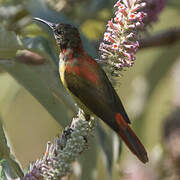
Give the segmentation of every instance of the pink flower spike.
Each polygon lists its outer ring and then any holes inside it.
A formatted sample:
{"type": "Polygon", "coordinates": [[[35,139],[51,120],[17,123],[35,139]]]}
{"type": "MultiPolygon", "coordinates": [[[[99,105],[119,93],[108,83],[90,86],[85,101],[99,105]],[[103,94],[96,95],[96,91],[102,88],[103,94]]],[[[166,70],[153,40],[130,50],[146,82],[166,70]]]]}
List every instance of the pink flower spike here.
{"type": "Polygon", "coordinates": [[[129,66],[131,66],[131,62],[130,61],[126,61],[126,64],[129,66]]]}
{"type": "Polygon", "coordinates": [[[144,27],[144,23],[142,22],[137,22],[136,25],[136,27],[140,28],[138,29],[143,29],[144,27]]]}
{"type": "Polygon", "coordinates": [[[109,20],[107,26],[110,26],[108,27],[113,28],[113,20],[111,18],[110,22],[109,20]]]}
{"type": "Polygon", "coordinates": [[[131,8],[132,3],[129,2],[133,0],[123,0],[123,3],[127,6],[125,7],[131,8]]]}
{"type": "Polygon", "coordinates": [[[128,29],[135,29],[136,27],[136,25],[134,24],[130,24],[129,26],[128,24],[128,29]]]}
{"type": "Polygon", "coordinates": [[[135,20],[139,17],[136,16],[138,15],[134,13],[130,13],[128,16],[128,20],[130,21],[134,21],[135,20]]]}
{"type": "Polygon", "coordinates": [[[107,26],[107,32],[113,33],[112,32],[114,31],[109,25],[108,23],[107,26]]]}
{"type": "Polygon", "coordinates": [[[112,44],[112,49],[117,51],[119,48],[119,44],[115,43],[112,44]]]}
{"type": "Polygon", "coordinates": [[[131,66],[135,65],[134,64],[134,61],[132,61],[130,65],[131,66]]]}
{"type": "Polygon", "coordinates": [[[145,14],[142,10],[141,8],[145,5],[145,3],[141,3],[141,0],[120,0],[113,6],[118,8],[116,8],[116,10],[114,18],[109,21],[107,25],[106,31],[104,35],[104,42],[101,43],[99,48],[100,52],[100,57],[108,64],[109,68],[113,75],[115,75],[119,76],[118,71],[120,71],[124,68],[131,67],[134,63],[135,57],[135,53],[137,52],[139,45],[137,37],[138,29],[139,27],[143,27],[143,21],[145,14]]]}
{"type": "Polygon", "coordinates": [[[114,43],[115,43],[115,40],[110,36],[108,40],[109,42],[114,43]]]}
{"type": "Polygon", "coordinates": [[[135,47],[138,48],[139,48],[139,42],[137,40],[135,43],[135,47]]]}
{"type": "Polygon", "coordinates": [[[114,6],[115,7],[117,7],[121,5],[121,3],[122,5],[121,0],[118,0],[114,6]]]}
{"type": "Polygon", "coordinates": [[[107,41],[108,41],[111,34],[107,32],[104,34],[104,40],[107,41]]]}
{"type": "Polygon", "coordinates": [[[123,3],[122,5],[118,7],[118,9],[117,13],[121,13],[125,16],[127,16],[127,9],[123,3]]]}
{"type": "Polygon", "coordinates": [[[122,5],[118,6],[118,10],[121,12],[125,11],[127,9],[125,5],[124,4],[120,4],[122,5]]]}
{"type": "MultiPolygon", "coordinates": [[[[124,25],[122,21],[123,19],[123,18],[120,14],[119,16],[117,15],[114,19],[115,23],[117,23],[117,25],[116,26],[120,24],[120,26],[122,26],[123,28],[124,25]]],[[[117,27],[119,31],[120,28],[121,27],[117,27]]]]}
{"type": "Polygon", "coordinates": [[[118,31],[120,29],[116,26],[118,25],[116,25],[112,22],[112,18],[109,22],[108,20],[108,26],[110,26],[110,28],[111,28],[118,31]]]}
{"type": "Polygon", "coordinates": [[[138,12],[137,15],[136,15],[140,22],[141,21],[144,19],[145,15],[146,14],[142,12],[138,12]]]}
{"type": "Polygon", "coordinates": [[[117,63],[119,64],[115,64],[116,67],[121,69],[123,67],[122,63],[117,63]]]}
{"type": "Polygon", "coordinates": [[[114,19],[114,21],[118,23],[122,21],[122,16],[121,15],[117,15],[114,19]]]}
{"type": "Polygon", "coordinates": [[[137,4],[132,8],[131,12],[133,13],[139,10],[140,9],[145,7],[147,5],[145,4],[147,3],[143,2],[139,4],[137,4]]]}
{"type": "Polygon", "coordinates": [[[133,13],[140,9],[141,7],[141,5],[140,4],[136,4],[132,9],[131,12],[133,13]]]}
{"type": "Polygon", "coordinates": [[[132,38],[136,38],[136,35],[135,34],[131,32],[130,34],[126,36],[127,39],[132,38]]]}
{"type": "Polygon", "coordinates": [[[135,47],[132,45],[124,45],[125,48],[129,49],[133,49],[135,47]]]}
{"type": "Polygon", "coordinates": [[[124,53],[124,57],[125,55],[128,59],[129,60],[133,60],[135,58],[133,53],[124,52],[123,55],[124,53]]]}

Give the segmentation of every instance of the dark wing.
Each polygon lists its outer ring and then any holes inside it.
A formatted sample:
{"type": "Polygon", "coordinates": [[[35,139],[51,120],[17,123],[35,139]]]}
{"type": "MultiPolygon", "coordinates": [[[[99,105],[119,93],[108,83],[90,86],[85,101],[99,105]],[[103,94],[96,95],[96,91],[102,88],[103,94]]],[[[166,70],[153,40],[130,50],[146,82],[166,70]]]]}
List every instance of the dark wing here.
{"type": "Polygon", "coordinates": [[[110,121],[112,121],[112,117],[114,117],[114,114],[118,112],[123,116],[127,123],[130,123],[129,119],[122,104],[120,99],[111,84],[108,78],[105,73],[95,61],[91,59],[88,59],[91,61],[84,61],[78,65],[78,64],[73,66],[74,70],[78,68],[78,71],[73,71],[73,69],[70,71],[65,71],[65,79],[67,86],[67,87],[71,92],[73,94],[78,98],[80,99],[83,104],[95,114],[103,120],[110,121]]]}
{"type": "Polygon", "coordinates": [[[65,80],[68,88],[76,97],[80,99],[83,104],[106,123],[114,130],[116,131],[118,135],[122,138],[132,152],[145,164],[148,160],[147,152],[144,147],[138,138],[132,130],[128,125],[129,121],[128,117],[118,96],[112,86],[109,80],[104,72],[98,65],[94,60],[89,61],[87,58],[86,61],[82,62],[77,61],[76,65],[71,64],[66,68],[65,75],[65,80]]]}

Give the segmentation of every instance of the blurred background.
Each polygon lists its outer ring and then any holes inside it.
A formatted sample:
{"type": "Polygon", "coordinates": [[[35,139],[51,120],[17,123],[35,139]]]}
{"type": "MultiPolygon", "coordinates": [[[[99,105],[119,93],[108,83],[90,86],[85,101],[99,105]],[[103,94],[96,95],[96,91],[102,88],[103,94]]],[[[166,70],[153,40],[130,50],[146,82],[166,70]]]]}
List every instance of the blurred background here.
{"type": "MultiPolygon", "coordinates": [[[[41,24],[36,24],[31,17],[39,17],[56,23],[63,22],[75,24],[81,32],[85,48],[91,56],[97,58],[99,43],[102,39],[107,22],[113,15],[113,6],[116,1],[106,0],[0,0],[0,26],[1,30],[0,53],[0,117],[3,123],[4,129],[11,147],[12,152],[23,168],[27,168],[29,163],[41,157],[45,150],[47,141],[53,141],[54,137],[61,133],[62,129],[70,123],[76,111],[71,98],[65,91],[58,77],[58,51],[53,36],[48,28],[41,24]],[[37,54],[38,62],[29,62],[27,57],[26,61],[18,61],[14,56],[14,51],[18,49],[30,49],[37,54]],[[47,63],[43,63],[44,59],[39,57],[37,53],[47,58],[47,63]],[[10,33],[9,31],[15,32],[15,34],[10,33]]],[[[99,127],[94,136],[90,138],[90,144],[88,150],[82,154],[79,160],[73,164],[73,172],[69,179],[93,179],[97,180],[101,179],[144,180],[180,180],[180,174],[180,76],[180,33],[178,29],[180,26],[180,4],[178,0],[165,1],[160,0],[149,8],[154,12],[154,16],[146,27],[146,31],[141,33],[142,41],[149,39],[157,35],[166,42],[164,43],[157,43],[156,45],[149,43],[147,47],[142,45],[136,56],[135,65],[126,71],[122,71],[121,77],[110,77],[113,83],[126,108],[132,122],[132,126],[136,133],[140,137],[148,152],[150,161],[145,165],[140,163],[119,140],[115,134],[105,125],[101,122],[103,129],[99,127]],[[177,38],[169,40],[168,38],[173,36],[174,29],[177,38]],[[106,134],[104,137],[100,135],[102,130],[106,134]],[[163,5],[162,8],[157,8],[163,5]]],[[[21,54],[19,56],[21,60],[21,54]]]]}

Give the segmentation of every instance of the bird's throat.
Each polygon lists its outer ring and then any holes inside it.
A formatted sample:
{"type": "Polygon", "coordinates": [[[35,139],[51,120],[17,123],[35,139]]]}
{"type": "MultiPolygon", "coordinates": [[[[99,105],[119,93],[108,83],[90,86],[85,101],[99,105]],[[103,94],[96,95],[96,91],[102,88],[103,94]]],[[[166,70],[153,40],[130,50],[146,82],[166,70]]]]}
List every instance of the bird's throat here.
{"type": "Polygon", "coordinates": [[[63,53],[61,52],[59,56],[59,73],[61,81],[65,88],[67,89],[67,87],[64,76],[65,70],[66,67],[63,53]]]}

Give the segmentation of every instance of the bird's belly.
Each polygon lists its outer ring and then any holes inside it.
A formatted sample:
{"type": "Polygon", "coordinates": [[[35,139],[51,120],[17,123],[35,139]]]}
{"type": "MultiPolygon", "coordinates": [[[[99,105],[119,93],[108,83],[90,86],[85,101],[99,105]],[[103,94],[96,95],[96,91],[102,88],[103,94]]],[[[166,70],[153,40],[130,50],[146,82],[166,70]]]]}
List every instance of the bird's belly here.
{"type": "Polygon", "coordinates": [[[62,84],[63,84],[65,88],[71,96],[75,102],[78,106],[79,107],[86,113],[92,115],[93,113],[80,101],[78,97],[77,97],[73,94],[71,92],[68,88],[64,77],[65,69],[64,61],[60,61],[59,64],[59,70],[60,78],[62,82],[62,84]]]}
{"type": "Polygon", "coordinates": [[[59,73],[61,81],[65,88],[67,88],[67,86],[65,82],[64,76],[65,70],[65,65],[64,61],[60,59],[59,64],[59,73]]]}

